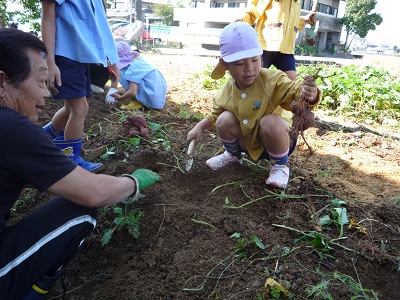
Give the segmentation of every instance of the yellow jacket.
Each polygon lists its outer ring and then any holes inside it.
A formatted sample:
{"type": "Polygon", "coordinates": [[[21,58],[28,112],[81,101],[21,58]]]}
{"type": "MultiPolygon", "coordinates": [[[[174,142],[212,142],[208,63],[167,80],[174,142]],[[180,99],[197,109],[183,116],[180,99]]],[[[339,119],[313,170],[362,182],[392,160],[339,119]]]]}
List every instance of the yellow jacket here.
{"type": "Polygon", "coordinates": [[[268,51],[278,51],[287,54],[294,54],[294,48],[297,32],[304,28],[305,21],[304,17],[300,17],[301,8],[298,0],[249,0],[247,9],[240,16],[243,20],[245,22],[252,25],[256,22],[255,29],[258,34],[258,39],[262,48],[268,51]]]}
{"type": "MultiPolygon", "coordinates": [[[[290,105],[295,98],[297,93],[300,93],[302,86],[302,80],[294,81],[290,80],[283,71],[262,68],[261,72],[252,85],[243,91],[238,89],[232,76],[228,81],[215,95],[213,99],[213,106],[212,110],[206,117],[210,120],[212,129],[215,129],[215,124],[218,117],[222,112],[227,111],[233,112],[239,121],[241,126],[241,130],[246,140],[246,147],[251,157],[255,160],[259,157],[264,150],[263,144],[259,139],[259,123],[261,118],[265,115],[274,113],[282,117],[289,126],[292,124],[291,113],[289,119],[281,115],[290,111],[290,105]],[[275,112],[278,107],[282,107],[284,110],[279,112],[275,112]]],[[[322,93],[319,89],[317,104],[321,99],[322,93]]]]}

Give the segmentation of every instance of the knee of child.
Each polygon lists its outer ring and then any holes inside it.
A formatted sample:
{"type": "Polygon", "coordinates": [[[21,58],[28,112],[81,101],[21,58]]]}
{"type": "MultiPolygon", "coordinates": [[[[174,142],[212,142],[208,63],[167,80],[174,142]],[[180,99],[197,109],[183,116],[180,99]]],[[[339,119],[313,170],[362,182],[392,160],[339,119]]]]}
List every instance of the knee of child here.
{"type": "Polygon", "coordinates": [[[239,122],[234,113],[227,111],[225,111],[219,115],[216,121],[216,126],[221,128],[222,127],[228,127],[233,128],[231,127],[239,126],[239,122]]]}

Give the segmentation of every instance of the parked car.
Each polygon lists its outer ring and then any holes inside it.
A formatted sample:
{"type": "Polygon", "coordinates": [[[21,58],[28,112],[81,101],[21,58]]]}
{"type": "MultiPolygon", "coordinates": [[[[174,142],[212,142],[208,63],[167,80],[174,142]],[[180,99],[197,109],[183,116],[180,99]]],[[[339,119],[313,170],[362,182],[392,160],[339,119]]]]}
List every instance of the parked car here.
{"type": "Polygon", "coordinates": [[[113,35],[116,36],[125,36],[125,35],[129,30],[130,26],[131,26],[129,22],[127,23],[129,24],[123,24],[120,26],[113,29],[112,30],[113,35]]]}
{"type": "Polygon", "coordinates": [[[110,28],[112,32],[113,32],[118,29],[124,27],[129,27],[130,23],[131,22],[125,21],[121,21],[123,22],[117,22],[111,25],[110,28]]]}

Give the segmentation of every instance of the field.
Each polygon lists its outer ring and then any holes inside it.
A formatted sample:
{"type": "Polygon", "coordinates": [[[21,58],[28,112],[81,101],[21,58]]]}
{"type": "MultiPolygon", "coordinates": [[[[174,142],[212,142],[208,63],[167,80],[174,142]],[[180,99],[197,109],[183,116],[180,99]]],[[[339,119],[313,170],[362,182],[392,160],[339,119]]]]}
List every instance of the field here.
{"type": "MultiPolygon", "coordinates": [[[[101,161],[105,164],[102,173],[118,176],[145,167],[158,172],[164,180],[145,191],[145,196],[136,203],[127,206],[120,204],[123,213],[137,208],[144,213],[139,222],[140,236],[135,239],[125,227],[115,229],[107,244],[101,244],[105,231],[117,227],[113,222],[116,215],[112,207],[98,208],[98,227],[82,246],[77,256],[67,267],[64,283],[67,289],[65,299],[133,299],[139,300],[246,299],[370,299],[391,300],[398,299],[400,294],[400,137],[398,129],[363,122],[341,116],[332,117],[322,110],[316,112],[317,118],[312,127],[306,131],[306,140],[316,152],[310,156],[302,138],[290,159],[291,179],[288,187],[285,191],[270,189],[264,184],[268,174],[268,161],[254,162],[248,159],[218,171],[207,169],[205,160],[218,153],[222,147],[214,132],[206,133],[194,151],[194,165],[188,173],[184,168],[184,158],[187,147],[186,134],[198,121],[198,117],[209,109],[215,91],[202,88],[204,67],[216,63],[216,57],[176,56],[144,53],[143,58],[158,68],[165,75],[169,88],[166,107],[159,111],[134,112],[144,116],[149,123],[160,124],[160,128],[138,144],[120,137],[120,123],[129,113],[111,109],[104,103],[105,94],[95,94],[89,101],[90,107],[85,126],[84,158],[91,161],[101,161]],[[276,281],[280,286],[265,285],[268,279],[276,281]],[[320,223],[321,218],[330,221],[325,226],[320,223]]],[[[24,200],[14,215],[15,222],[51,196],[28,190],[22,196],[24,200]]],[[[49,101],[39,121],[41,125],[46,124],[61,104],[49,101]]],[[[63,290],[59,282],[45,299],[62,299],[63,290]]]]}

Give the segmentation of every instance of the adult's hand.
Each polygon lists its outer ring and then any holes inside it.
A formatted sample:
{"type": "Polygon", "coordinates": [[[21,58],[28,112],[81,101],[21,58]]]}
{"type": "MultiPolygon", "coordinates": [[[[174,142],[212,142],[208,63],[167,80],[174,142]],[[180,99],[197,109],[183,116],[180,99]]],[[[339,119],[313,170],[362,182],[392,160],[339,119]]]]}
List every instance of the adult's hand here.
{"type": "Polygon", "coordinates": [[[134,192],[133,199],[130,201],[122,201],[125,203],[129,203],[137,200],[139,196],[140,192],[152,185],[161,180],[161,177],[156,173],[148,169],[138,169],[131,174],[132,175],[126,174],[122,175],[122,176],[131,178],[135,181],[136,185],[136,191],[134,192]]]}

